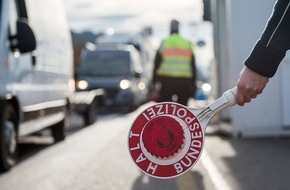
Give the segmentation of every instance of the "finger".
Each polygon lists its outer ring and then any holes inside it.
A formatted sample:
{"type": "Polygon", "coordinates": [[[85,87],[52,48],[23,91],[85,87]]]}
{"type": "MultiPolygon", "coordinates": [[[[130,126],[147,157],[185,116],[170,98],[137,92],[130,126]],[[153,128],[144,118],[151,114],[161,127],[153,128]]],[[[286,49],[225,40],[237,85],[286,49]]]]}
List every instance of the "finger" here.
{"type": "Polygon", "coordinates": [[[256,93],[258,94],[260,94],[264,91],[262,90],[257,90],[256,93]]]}
{"type": "Polygon", "coordinates": [[[256,98],[257,97],[257,93],[252,93],[251,96],[251,98],[256,98]]]}
{"type": "Polygon", "coordinates": [[[244,101],[248,103],[249,102],[250,102],[252,98],[251,99],[251,94],[247,94],[245,95],[244,96],[244,101]]]}
{"type": "Polygon", "coordinates": [[[237,93],[236,98],[236,102],[239,106],[243,106],[245,103],[244,97],[241,93],[237,93]]]}

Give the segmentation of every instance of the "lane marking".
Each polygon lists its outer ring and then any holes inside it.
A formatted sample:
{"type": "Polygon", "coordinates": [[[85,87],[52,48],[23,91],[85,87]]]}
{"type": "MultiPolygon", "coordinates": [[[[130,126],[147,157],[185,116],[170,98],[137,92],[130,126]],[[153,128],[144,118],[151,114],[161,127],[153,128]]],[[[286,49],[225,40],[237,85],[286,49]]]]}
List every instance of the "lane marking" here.
{"type": "Polygon", "coordinates": [[[204,149],[201,158],[201,162],[204,167],[207,171],[208,174],[216,189],[217,190],[232,190],[232,189],[228,184],[224,178],[221,174],[218,169],[205,150],[204,149]]]}

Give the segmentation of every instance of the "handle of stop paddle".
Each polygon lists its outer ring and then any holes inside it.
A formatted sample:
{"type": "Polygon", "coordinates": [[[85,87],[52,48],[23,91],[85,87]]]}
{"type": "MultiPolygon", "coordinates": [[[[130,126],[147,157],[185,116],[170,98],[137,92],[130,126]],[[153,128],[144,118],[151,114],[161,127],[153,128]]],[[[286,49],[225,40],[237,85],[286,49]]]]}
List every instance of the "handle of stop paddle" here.
{"type": "Polygon", "coordinates": [[[237,87],[233,87],[235,88],[230,89],[223,93],[222,97],[227,101],[227,106],[228,106],[230,107],[235,105],[236,103],[235,96],[236,98],[237,91],[237,87]]]}

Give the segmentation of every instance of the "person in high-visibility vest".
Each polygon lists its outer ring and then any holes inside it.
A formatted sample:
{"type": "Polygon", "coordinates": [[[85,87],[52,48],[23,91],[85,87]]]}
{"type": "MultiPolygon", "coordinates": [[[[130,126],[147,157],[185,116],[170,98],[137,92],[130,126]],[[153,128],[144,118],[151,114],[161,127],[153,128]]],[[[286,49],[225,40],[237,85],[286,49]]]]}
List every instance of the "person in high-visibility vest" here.
{"type": "Polygon", "coordinates": [[[183,105],[187,105],[189,98],[194,96],[195,91],[196,75],[196,70],[195,59],[193,51],[193,43],[187,40],[180,36],[179,31],[179,23],[177,20],[173,19],[170,24],[170,34],[167,38],[162,41],[160,46],[156,54],[155,60],[154,65],[155,63],[153,78],[153,83],[155,86],[159,83],[161,87],[159,91],[159,101],[174,101],[183,105]]]}

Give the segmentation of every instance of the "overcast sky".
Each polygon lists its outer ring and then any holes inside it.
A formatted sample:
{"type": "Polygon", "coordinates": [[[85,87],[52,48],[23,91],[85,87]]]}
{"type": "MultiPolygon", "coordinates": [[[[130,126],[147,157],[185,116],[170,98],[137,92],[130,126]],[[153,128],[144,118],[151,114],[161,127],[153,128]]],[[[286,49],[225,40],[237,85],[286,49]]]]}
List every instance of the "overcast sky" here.
{"type": "Polygon", "coordinates": [[[144,26],[168,25],[169,20],[172,18],[176,18],[183,22],[191,22],[200,21],[202,18],[202,0],[131,0],[64,0],[71,28],[76,31],[90,30],[95,31],[99,31],[111,27],[121,30],[128,29],[137,29],[144,26]]]}

